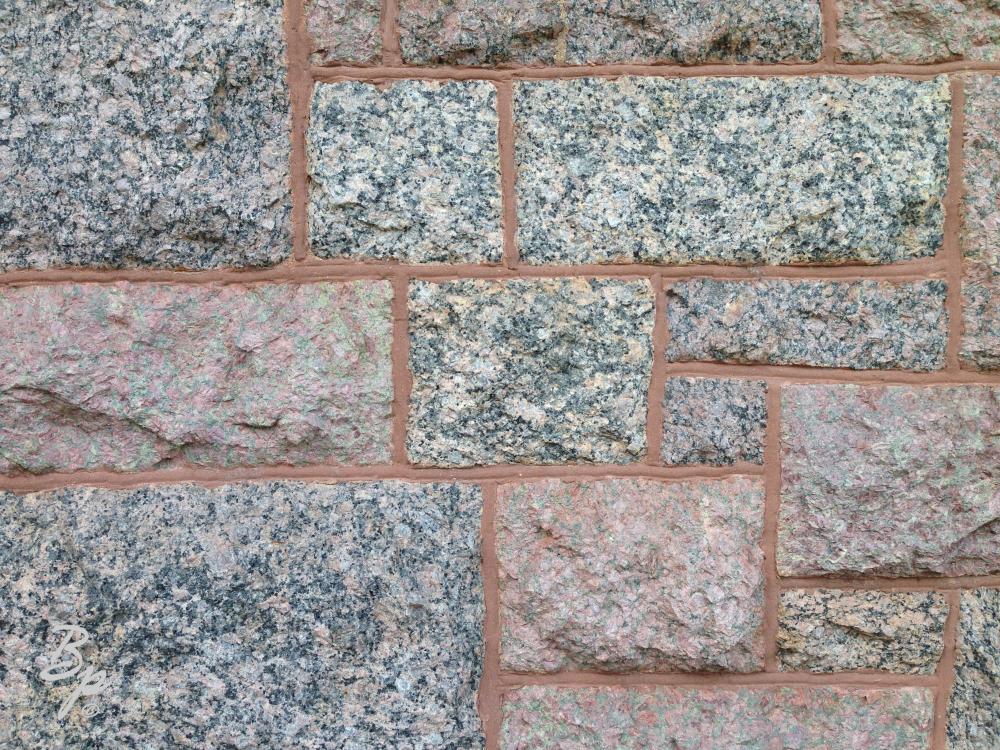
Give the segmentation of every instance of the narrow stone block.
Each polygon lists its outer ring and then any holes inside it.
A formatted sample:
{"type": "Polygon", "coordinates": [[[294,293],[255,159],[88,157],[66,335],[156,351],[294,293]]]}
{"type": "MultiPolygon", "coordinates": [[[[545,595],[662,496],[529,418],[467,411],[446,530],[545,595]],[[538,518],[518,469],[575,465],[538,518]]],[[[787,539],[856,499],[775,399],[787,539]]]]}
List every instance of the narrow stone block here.
{"type": "Polygon", "coordinates": [[[723,748],[825,750],[848,748],[878,748],[882,750],[925,750],[929,746],[933,709],[933,691],[925,688],[871,689],[852,690],[826,687],[694,688],[570,688],[530,686],[504,693],[501,750],[533,750],[537,748],[572,748],[576,750],[649,750],[653,747],[716,750],[723,748]]]}
{"type": "Polygon", "coordinates": [[[468,485],[385,482],[322,485],[280,482],[221,486],[170,485],[113,490],[82,487],[24,495],[0,493],[0,607],[5,622],[0,637],[0,743],[10,747],[219,748],[481,748],[483,744],[476,704],[482,654],[483,595],[480,574],[479,530],[482,501],[479,489],[468,485]],[[56,714],[82,677],[46,682],[38,675],[59,661],[74,661],[69,651],[52,658],[63,636],[60,622],[85,629],[90,641],[79,651],[86,667],[106,672],[106,689],[73,704],[64,720],[56,714]]]}
{"type": "Polygon", "coordinates": [[[947,733],[949,750],[977,750],[1000,747],[1000,714],[996,711],[1000,698],[1000,597],[1000,589],[977,589],[961,593],[960,617],[955,657],[955,680],[948,704],[947,733]]]}
{"type": "Polygon", "coordinates": [[[309,232],[313,252],[320,257],[402,261],[410,263],[443,262],[499,262],[502,256],[501,207],[495,85],[482,81],[441,82],[399,81],[383,87],[357,81],[317,85],[313,97],[307,148],[310,179],[309,232]]]}
{"type": "Polygon", "coordinates": [[[667,291],[667,316],[670,338],[666,352],[669,361],[718,361],[754,364],[791,365],[860,369],[906,369],[924,371],[943,369],[948,332],[948,315],[945,306],[947,287],[945,281],[887,282],[868,280],[846,282],[781,280],[734,281],[697,278],[672,284],[667,291]]]}
{"type": "Polygon", "coordinates": [[[660,455],[667,465],[707,464],[712,465],[729,465],[739,462],[762,464],[763,460],[767,414],[766,397],[767,385],[765,381],[754,380],[676,377],[667,379],[664,398],[663,441],[660,455]]]}
{"type": "Polygon", "coordinates": [[[762,482],[744,476],[718,481],[668,483],[649,480],[613,479],[575,483],[555,480],[499,486],[496,524],[500,585],[501,667],[520,672],[552,672],[565,669],[594,669],[616,671],[719,671],[750,672],[763,670],[763,556],[760,545],[763,526],[764,495],[762,482]]]}
{"type": "Polygon", "coordinates": [[[861,574],[895,576],[939,574],[948,576],[986,574],[1000,570],[1000,472],[1000,440],[996,439],[1000,416],[1000,386],[910,386],[797,385],[782,387],[781,469],[782,480],[777,563],[781,575],[861,574]]]}
{"type": "Polygon", "coordinates": [[[116,268],[159,267],[198,269],[271,265],[287,258],[291,253],[289,172],[290,122],[281,0],[171,0],[167,2],[36,2],[32,0],[5,0],[0,17],[0,270],[81,266],[116,268]]]}
{"type": "Polygon", "coordinates": [[[853,670],[878,670],[904,674],[934,674],[943,649],[943,634],[948,607],[944,594],[931,592],[885,592],[881,591],[820,589],[785,591],[780,595],[777,638],[779,663],[783,671],[839,672],[853,670]]]}
{"type": "Polygon", "coordinates": [[[773,62],[816,61],[822,50],[819,0],[741,0],[725,3],[690,0],[614,0],[598,3],[588,0],[401,0],[399,22],[404,61],[419,64],[490,65],[509,63],[536,65],[569,65],[603,63],[638,63],[773,62]]]}
{"type": "Polygon", "coordinates": [[[188,464],[199,466],[330,463],[363,464],[386,462],[390,459],[391,405],[391,284],[382,280],[344,283],[236,285],[78,284],[8,288],[0,292],[0,473],[36,473],[102,469],[132,471],[188,464]]]}
{"type": "Polygon", "coordinates": [[[381,60],[382,46],[381,19],[382,0],[306,0],[305,9],[306,24],[312,42],[311,63],[318,65],[330,63],[376,64],[381,60]]]}
{"type": "Polygon", "coordinates": [[[646,405],[652,362],[653,294],[649,282],[611,279],[560,278],[556,279],[480,280],[411,283],[409,299],[410,369],[412,380],[407,451],[410,461],[421,465],[460,466],[513,463],[546,464],[581,462],[624,464],[638,460],[646,451],[646,405]]]}
{"type": "Polygon", "coordinates": [[[951,96],[946,76],[923,82],[885,75],[862,79],[823,77],[664,78],[660,77],[593,78],[514,82],[518,192],[518,246],[527,263],[720,263],[729,264],[888,263],[935,255],[942,243],[951,96]]]}

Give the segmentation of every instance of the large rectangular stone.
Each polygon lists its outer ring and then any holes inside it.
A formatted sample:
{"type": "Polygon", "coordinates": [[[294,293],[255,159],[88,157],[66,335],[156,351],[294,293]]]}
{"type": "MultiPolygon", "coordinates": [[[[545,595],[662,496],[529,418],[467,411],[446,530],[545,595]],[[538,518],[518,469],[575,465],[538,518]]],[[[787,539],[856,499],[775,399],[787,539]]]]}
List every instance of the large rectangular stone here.
{"type": "Polygon", "coordinates": [[[762,482],[744,476],[717,481],[670,483],[648,480],[614,479],[575,483],[556,480],[499,486],[496,524],[500,591],[501,667],[518,672],[552,672],[564,669],[596,669],[608,671],[762,671],[764,664],[763,619],[763,555],[761,547],[764,499],[762,482]]]}
{"type": "Polygon", "coordinates": [[[1000,589],[977,589],[961,592],[960,616],[955,654],[955,681],[949,698],[947,722],[948,750],[977,750],[1000,747],[1000,714],[997,710],[1000,696],[1000,589]]]}
{"type": "Polygon", "coordinates": [[[646,406],[652,364],[653,292],[648,281],[579,278],[412,282],[409,295],[410,369],[413,377],[407,449],[411,462],[424,465],[461,466],[510,463],[557,464],[569,462],[628,463],[638,460],[646,451],[646,406]]]}
{"type": "Polygon", "coordinates": [[[826,76],[791,78],[596,78],[516,82],[514,94],[518,180],[518,243],[522,259],[530,263],[608,263],[612,262],[765,264],[842,263],[887,263],[934,255],[942,244],[951,96],[945,76],[924,82],[896,77],[847,78],[826,76]]]}
{"type": "Polygon", "coordinates": [[[476,701],[482,655],[483,596],[480,575],[479,533],[482,499],[479,488],[467,485],[382,482],[323,485],[294,483],[234,484],[211,489],[189,484],[110,490],[84,487],[23,495],[0,493],[0,676],[0,746],[22,748],[322,748],[482,748],[476,701]],[[61,622],[85,629],[90,641],[81,652],[86,667],[106,672],[107,689],[73,704],[64,720],[56,714],[83,675],[47,683],[39,673],[72,655],[52,656],[62,638],[61,622]]]}
{"type": "Polygon", "coordinates": [[[670,361],[718,361],[753,364],[818,366],[835,368],[936,370],[944,367],[948,330],[948,314],[945,306],[947,287],[945,281],[894,282],[867,280],[845,282],[781,280],[735,281],[700,278],[673,283],[667,290],[667,318],[670,337],[666,352],[670,361]]]}
{"type": "Polygon", "coordinates": [[[390,459],[391,405],[391,284],[382,280],[342,283],[237,285],[77,284],[7,288],[0,292],[0,473],[109,469],[128,472],[176,465],[229,466],[283,463],[381,463],[390,459]]]}
{"type": "Polygon", "coordinates": [[[380,62],[382,50],[381,17],[382,0],[306,0],[304,10],[307,28],[312,42],[311,58],[312,64],[337,63],[372,64],[380,62]]]}
{"type": "Polygon", "coordinates": [[[777,563],[781,575],[861,574],[903,576],[927,573],[947,575],[985,574],[1000,571],[1000,435],[1000,386],[927,386],[791,385],[782,388],[781,467],[782,477],[777,563]]]}
{"type": "Polygon", "coordinates": [[[571,748],[575,750],[645,750],[674,748],[716,750],[731,749],[860,750],[925,750],[929,747],[933,708],[933,690],[922,688],[877,689],[848,689],[824,687],[696,688],[570,688],[531,686],[504,693],[501,750],[534,750],[538,748],[571,748]]]}
{"type": "Polygon", "coordinates": [[[401,0],[399,14],[402,54],[406,62],[419,64],[492,65],[507,63],[561,65],[605,63],[704,62],[773,62],[814,61],[820,57],[822,40],[819,0],[737,0],[707,3],[700,0],[613,0],[598,2],[591,0],[401,0]]]}
{"type": "Polygon", "coordinates": [[[33,0],[5,0],[0,13],[0,269],[39,268],[66,266],[203,268],[271,265],[290,256],[290,126],[282,0],[171,0],[167,2],[58,2],[41,5],[33,0]]]}

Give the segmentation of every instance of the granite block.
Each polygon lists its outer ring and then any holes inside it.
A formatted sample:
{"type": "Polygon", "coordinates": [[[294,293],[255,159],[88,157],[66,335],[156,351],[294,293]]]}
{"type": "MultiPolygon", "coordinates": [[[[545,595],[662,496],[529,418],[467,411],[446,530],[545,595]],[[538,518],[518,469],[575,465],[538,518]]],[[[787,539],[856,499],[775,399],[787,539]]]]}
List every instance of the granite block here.
{"type": "Polygon", "coordinates": [[[304,9],[307,29],[312,41],[311,62],[316,65],[334,63],[375,64],[381,61],[382,45],[381,12],[383,0],[306,0],[304,9]]]}
{"type": "Polygon", "coordinates": [[[947,721],[947,738],[949,750],[973,750],[1000,747],[1000,716],[997,712],[997,706],[1000,701],[1000,589],[975,589],[962,592],[955,658],[955,679],[949,699],[947,721]]]}

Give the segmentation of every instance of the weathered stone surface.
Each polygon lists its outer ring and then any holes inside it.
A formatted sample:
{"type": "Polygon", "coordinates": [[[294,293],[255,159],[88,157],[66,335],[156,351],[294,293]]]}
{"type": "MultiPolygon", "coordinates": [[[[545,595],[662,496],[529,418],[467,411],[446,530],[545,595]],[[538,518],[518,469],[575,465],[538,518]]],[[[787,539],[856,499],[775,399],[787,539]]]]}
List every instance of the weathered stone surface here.
{"type": "Polygon", "coordinates": [[[440,82],[400,81],[383,88],[359,81],[317,85],[314,93],[307,148],[310,179],[309,231],[313,251],[317,256],[422,262],[499,262],[502,254],[501,209],[495,86],[485,81],[440,82]]]}
{"type": "Polygon", "coordinates": [[[482,499],[477,487],[446,484],[426,485],[391,483],[312,485],[296,483],[238,484],[210,489],[189,484],[121,490],[78,488],[20,496],[0,493],[0,675],[0,743],[13,747],[246,748],[483,747],[475,701],[480,672],[483,606],[478,537],[482,499]],[[91,640],[81,651],[87,665],[107,672],[108,690],[75,704],[64,721],[56,713],[79,679],[47,684],[38,678],[63,636],[53,626],[64,622],[85,628],[91,640]],[[92,718],[83,716],[84,705],[97,710],[92,718]]]}
{"type": "Polygon", "coordinates": [[[945,76],[925,82],[887,76],[862,79],[827,77],[640,78],[525,81],[514,84],[519,215],[518,240],[522,258],[529,263],[601,263],[616,262],[766,264],[859,262],[877,264],[933,255],[941,247],[951,98],[945,76]]]}
{"type": "Polygon", "coordinates": [[[929,746],[934,692],[921,688],[849,690],[825,687],[702,689],[678,688],[570,688],[531,686],[504,693],[501,747],[505,750],[533,750],[537,748],[563,748],[577,750],[648,750],[652,748],[695,750],[745,749],[845,750],[849,748],[878,748],[882,750],[925,750],[929,746]]]}
{"type": "Polygon", "coordinates": [[[41,472],[87,469],[135,470],[168,467],[182,461],[196,465],[230,466],[275,463],[376,463],[389,461],[391,421],[391,284],[380,280],[348,283],[271,284],[248,287],[230,286],[143,284],[37,286],[0,289],[0,472],[41,472]]]}
{"type": "Polygon", "coordinates": [[[501,664],[504,669],[526,672],[550,672],[566,669],[594,669],[620,671],[722,671],[749,672],[763,670],[763,556],[761,546],[764,497],[762,482],[744,476],[718,481],[670,483],[649,480],[613,479],[576,483],[555,480],[499,486],[496,524],[500,588],[501,664]]]}
{"type": "Polygon", "coordinates": [[[962,592],[957,644],[955,658],[955,680],[948,705],[947,733],[949,750],[973,750],[1000,747],[1000,714],[996,711],[1000,699],[1000,589],[979,589],[962,592]]]}
{"type": "Polygon", "coordinates": [[[409,296],[410,368],[413,376],[407,451],[412,463],[446,466],[511,463],[552,464],[569,462],[630,463],[643,456],[646,448],[646,402],[652,363],[653,293],[649,282],[608,279],[564,278],[556,279],[478,280],[412,283],[409,296]]]}
{"type": "Polygon", "coordinates": [[[667,379],[664,398],[664,429],[661,456],[666,464],[698,464],[729,465],[739,462],[762,464],[767,415],[766,397],[767,385],[765,381],[755,380],[676,377],[667,379]]]}
{"type": "Polygon", "coordinates": [[[707,360],[778,365],[801,365],[858,369],[907,369],[925,371],[944,368],[948,320],[945,304],[947,284],[938,280],[899,283],[868,280],[846,282],[781,280],[734,281],[699,278],[675,283],[667,289],[667,316],[670,338],[666,351],[669,361],[707,360]]]}
{"type": "Polygon", "coordinates": [[[7,0],[0,9],[0,269],[70,266],[206,268],[224,266],[261,266],[279,262],[290,255],[289,116],[281,0],[172,0],[168,2],[58,2],[54,0],[7,0]]]}
{"type": "Polygon", "coordinates": [[[963,59],[989,61],[1000,61],[1000,17],[995,0],[843,0],[838,3],[838,29],[839,57],[844,61],[864,63],[931,63],[963,59]]]}
{"type": "Polygon", "coordinates": [[[1000,122],[997,117],[1000,106],[1000,76],[972,75],[964,81],[966,100],[965,114],[964,169],[965,196],[962,241],[964,258],[963,299],[964,323],[961,357],[966,365],[985,370],[1000,370],[1000,122]]]}
{"type": "Polygon", "coordinates": [[[781,470],[782,484],[777,563],[781,575],[868,574],[902,576],[926,573],[949,575],[984,574],[1000,570],[1000,439],[1000,386],[930,386],[793,385],[782,388],[781,470]]]}
{"type": "Polygon", "coordinates": [[[533,64],[644,63],[663,61],[686,63],[814,61],[820,57],[822,38],[818,0],[745,0],[727,3],[707,3],[696,0],[613,0],[599,3],[584,0],[401,0],[399,21],[403,57],[407,62],[425,64],[493,65],[507,63],[533,64]]]}
{"type": "Polygon", "coordinates": [[[336,63],[374,64],[380,62],[382,49],[381,22],[381,0],[306,0],[305,10],[306,22],[313,46],[311,60],[313,64],[336,63]]]}
{"type": "Polygon", "coordinates": [[[781,669],[788,671],[835,672],[853,670],[878,670],[907,674],[933,674],[943,649],[943,633],[949,607],[943,594],[932,592],[896,592],[822,589],[781,592],[778,615],[778,656],[781,669]]]}

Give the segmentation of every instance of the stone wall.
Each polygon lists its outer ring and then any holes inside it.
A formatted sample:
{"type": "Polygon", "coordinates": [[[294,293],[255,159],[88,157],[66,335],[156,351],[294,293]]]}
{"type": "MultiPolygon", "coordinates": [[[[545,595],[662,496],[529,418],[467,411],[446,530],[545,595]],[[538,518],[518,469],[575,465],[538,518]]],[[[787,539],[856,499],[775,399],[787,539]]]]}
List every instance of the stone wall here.
{"type": "Polygon", "coordinates": [[[0,747],[197,748],[771,748],[1000,749],[1000,14],[989,0],[601,0],[207,0],[9,1],[0,8],[0,747]]]}

